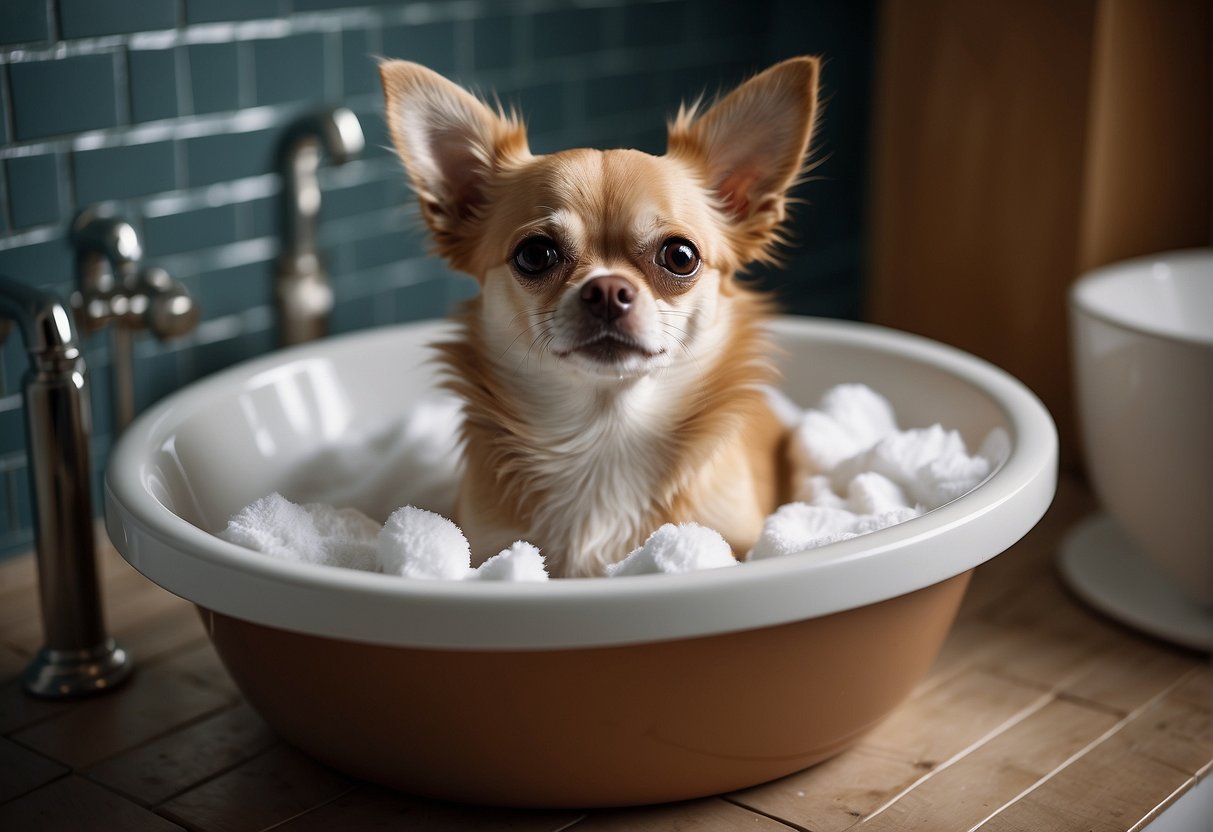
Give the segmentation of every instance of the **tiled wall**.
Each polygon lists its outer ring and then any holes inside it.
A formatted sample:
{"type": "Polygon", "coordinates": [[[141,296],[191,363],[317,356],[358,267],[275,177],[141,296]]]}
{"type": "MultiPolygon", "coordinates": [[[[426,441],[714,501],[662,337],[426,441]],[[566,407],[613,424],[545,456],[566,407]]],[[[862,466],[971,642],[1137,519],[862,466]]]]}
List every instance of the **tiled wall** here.
{"type": "MultiPolygon", "coordinates": [[[[474,285],[426,255],[397,163],[388,151],[373,55],[408,58],[520,104],[531,127],[531,147],[538,153],[573,145],[630,146],[661,153],[665,119],[681,98],[729,84],[778,58],[806,52],[824,54],[827,103],[818,180],[802,192],[811,202],[798,213],[799,244],[786,272],[758,276],[796,311],[854,317],[860,308],[861,218],[872,3],[704,0],[444,0],[380,3],[369,0],[0,0],[0,274],[69,295],[74,285],[73,258],[64,237],[73,214],[94,203],[111,202],[141,230],[147,258],[189,286],[204,314],[195,333],[167,345],[143,334],[136,341],[136,404],[139,409],[200,376],[275,347],[270,274],[277,248],[276,213],[280,187],[272,152],[284,126],[302,112],[340,102],[359,114],[368,145],[360,160],[323,171],[322,241],[338,299],[331,321],[334,332],[439,315],[474,285]]],[[[27,361],[15,334],[0,349],[0,556],[28,548],[32,539],[20,383],[27,361]]],[[[85,341],[94,412],[94,466],[99,480],[112,439],[108,332],[85,341]]]]}

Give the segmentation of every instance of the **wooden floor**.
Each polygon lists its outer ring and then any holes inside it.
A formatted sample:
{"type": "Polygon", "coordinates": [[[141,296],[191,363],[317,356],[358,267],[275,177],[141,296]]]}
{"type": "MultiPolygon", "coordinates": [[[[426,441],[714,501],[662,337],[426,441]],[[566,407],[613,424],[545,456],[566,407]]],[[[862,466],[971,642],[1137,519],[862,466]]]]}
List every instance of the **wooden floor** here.
{"type": "Polygon", "coordinates": [[[0,568],[0,830],[292,830],[408,829],[606,832],[610,830],[876,830],[1137,830],[1209,771],[1213,757],[1213,692],[1206,658],[1135,634],[1087,610],[1068,595],[1053,575],[1051,560],[1061,533],[1092,507],[1089,495],[1064,482],[1054,507],[1029,538],[978,571],[957,624],[932,672],[905,703],[850,751],[813,769],[742,792],[681,804],[624,811],[526,812],[480,809],[422,801],[354,781],[315,763],[278,740],[242,700],[216,658],[191,607],[151,584],[109,551],[102,559],[109,628],[138,658],[138,673],[125,687],[104,697],[68,704],[40,701],[23,694],[17,676],[40,642],[33,562],[27,557],[0,568]]]}

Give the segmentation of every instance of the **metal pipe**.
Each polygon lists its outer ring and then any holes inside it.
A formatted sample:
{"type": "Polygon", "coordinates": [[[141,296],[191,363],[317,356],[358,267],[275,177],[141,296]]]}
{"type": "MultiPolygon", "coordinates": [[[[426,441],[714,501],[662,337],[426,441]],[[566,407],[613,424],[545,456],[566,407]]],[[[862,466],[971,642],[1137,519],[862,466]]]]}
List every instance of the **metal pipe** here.
{"type": "Polygon", "coordinates": [[[188,292],[161,269],[140,269],[143,252],[138,234],[128,221],[91,207],[81,212],[73,222],[70,241],[76,252],[78,290],[72,298],[78,324],[87,335],[111,324],[111,363],[112,403],[116,433],[125,428],[134,417],[133,332],[139,329],[147,329],[162,340],[183,335],[196,327],[199,312],[188,292]]]}
{"type": "Polygon", "coordinates": [[[24,673],[25,688],[33,694],[49,697],[78,696],[107,690],[122,682],[132,670],[131,658],[105,631],[96,572],[95,544],[92,517],[90,448],[91,424],[86,370],[66,307],[53,295],[0,276],[0,315],[18,323],[31,361],[23,385],[41,609],[45,643],[24,673]]]}
{"type": "Polygon", "coordinates": [[[276,266],[275,291],[282,343],[287,346],[327,335],[329,313],[333,304],[332,290],[318,249],[316,227],[321,204],[321,195],[317,174],[323,148],[335,165],[343,164],[361,152],[365,141],[357,117],[349,109],[337,108],[305,116],[289,126],[279,145],[278,160],[283,182],[281,225],[283,247],[276,266]]]}

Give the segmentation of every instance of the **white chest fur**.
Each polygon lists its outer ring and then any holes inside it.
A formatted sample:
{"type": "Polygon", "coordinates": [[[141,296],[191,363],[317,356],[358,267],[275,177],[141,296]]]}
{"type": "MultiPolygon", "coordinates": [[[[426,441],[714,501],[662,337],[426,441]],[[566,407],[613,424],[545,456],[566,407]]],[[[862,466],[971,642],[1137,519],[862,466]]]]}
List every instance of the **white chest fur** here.
{"type": "Polygon", "coordinates": [[[655,379],[646,376],[620,389],[618,385],[586,387],[539,408],[544,417],[534,426],[537,445],[528,473],[539,501],[532,508],[529,536],[542,537],[550,558],[564,562],[567,575],[600,574],[603,566],[622,558],[638,538],[653,530],[641,527],[648,521],[668,466],[667,442],[673,419],[662,407],[670,404],[655,379]]]}

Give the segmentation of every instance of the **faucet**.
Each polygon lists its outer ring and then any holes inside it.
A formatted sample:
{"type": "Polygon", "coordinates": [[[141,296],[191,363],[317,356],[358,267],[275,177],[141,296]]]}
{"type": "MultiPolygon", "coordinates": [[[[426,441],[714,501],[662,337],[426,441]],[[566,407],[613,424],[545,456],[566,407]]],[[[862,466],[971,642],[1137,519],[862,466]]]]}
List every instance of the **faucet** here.
{"type": "Polygon", "coordinates": [[[281,340],[284,345],[291,345],[321,337],[327,333],[328,316],[333,304],[333,293],[316,243],[316,221],[321,205],[321,197],[317,175],[322,144],[334,164],[341,165],[358,155],[364,147],[364,136],[356,114],[345,108],[335,108],[304,116],[289,126],[278,146],[278,162],[283,181],[281,228],[284,244],[275,268],[275,297],[280,323],[281,340]]]}
{"type": "Polygon", "coordinates": [[[23,386],[35,525],[35,542],[45,643],[23,674],[26,690],[43,697],[67,697],[103,692],[123,682],[133,668],[130,656],[105,633],[97,579],[92,516],[90,446],[91,423],[85,362],[77,345],[70,316],[57,296],[0,276],[0,317],[15,321],[23,336],[30,363],[23,386]]]}
{"type": "Polygon", "coordinates": [[[147,329],[162,340],[185,335],[196,327],[199,315],[197,306],[185,288],[171,279],[165,270],[154,268],[141,269],[142,248],[138,234],[128,221],[97,208],[88,208],[77,215],[72,225],[70,241],[76,252],[78,289],[72,298],[78,326],[85,335],[91,334],[112,323],[112,380],[115,432],[121,431],[134,416],[133,334],[136,329],[147,329]]]}

